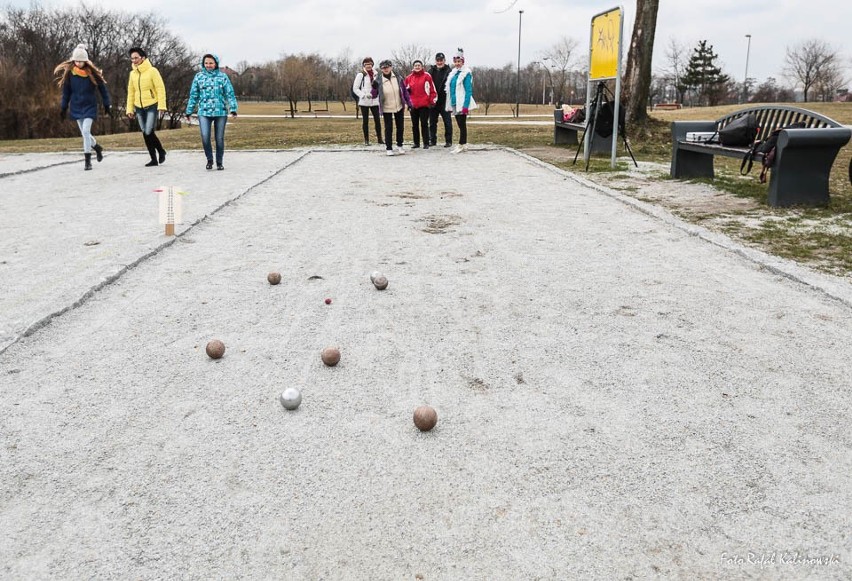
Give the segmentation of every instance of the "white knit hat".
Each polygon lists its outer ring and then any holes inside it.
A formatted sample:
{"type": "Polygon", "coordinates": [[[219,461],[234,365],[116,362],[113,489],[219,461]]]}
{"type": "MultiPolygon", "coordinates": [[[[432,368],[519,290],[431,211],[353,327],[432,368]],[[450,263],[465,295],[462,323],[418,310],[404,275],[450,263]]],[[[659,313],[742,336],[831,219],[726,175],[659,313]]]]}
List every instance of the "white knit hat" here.
{"type": "Polygon", "coordinates": [[[80,43],[74,50],[72,54],[71,61],[88,61],[89,57],[87,51],[86,46],[80,43]]]}

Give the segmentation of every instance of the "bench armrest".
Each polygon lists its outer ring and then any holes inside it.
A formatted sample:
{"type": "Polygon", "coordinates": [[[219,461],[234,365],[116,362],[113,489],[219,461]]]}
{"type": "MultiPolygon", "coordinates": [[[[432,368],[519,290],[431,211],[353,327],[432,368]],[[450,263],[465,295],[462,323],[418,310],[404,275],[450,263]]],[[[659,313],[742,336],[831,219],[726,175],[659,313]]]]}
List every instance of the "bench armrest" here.
{"type": "Polygon", "coordinates": [[[673,121],[671,127],[673,141],[685,141],[687,132],[701,132],[716,131],[716,121],[673,121]]]}
{"type": "Polygon", "coordinates": [[[839,148],[847,144],[852,136],[852,129],[848,128],[813,128],[811,129],[783,129],[780,133],[778,139],[778,146],[779,150],[789,146],[803,147],[812,146],[835,146],[839,148]]]}

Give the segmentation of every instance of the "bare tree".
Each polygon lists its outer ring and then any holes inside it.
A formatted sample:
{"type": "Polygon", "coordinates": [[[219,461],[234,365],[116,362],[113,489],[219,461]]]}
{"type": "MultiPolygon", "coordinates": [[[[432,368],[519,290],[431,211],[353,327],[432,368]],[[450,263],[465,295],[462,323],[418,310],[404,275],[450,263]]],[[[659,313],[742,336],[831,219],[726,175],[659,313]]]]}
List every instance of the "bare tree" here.
{"type": "Polygon", "coordinates": [[[153,15],[135,15],[84,5],[72,8],[45,9],[36,4],[30,9],[7,8],[0,15],[0,59],[9,73],[3,75],[4,85],[22,83],[15,92],[2,100],[6,120],[0,128],[0,135],[7,137],[40,137],[70,135],[77,131],[72,125],[56,123],[56,111],[59,101],[59,89],[54,81],[52,71],[56,64],[68,59],[73,48],[79,43],[86,45],[90,60],[103,69],[107,87],[114,105],[112,118],[98,120],[98,131],[104,133],[127,129],[128,125],[122,113],[126,98],[127,76],[131,68],[126,50],[133,46],[144,46],[163,76],[167,91],[171,126],[177,123],[183,110],[196,58],[178,37],[168,31],[164,20],[153,15]],[[11,71],[24,71],[20,79],[11,71]]]}
{"type": "Polygon", "coordinates": [[[277,67],[279,87],[288,100],[291,118],[294,118],[298,108],[298,102],[303,99],[306,99],[310,82],[308,77],[310,77],[312,73],[307,65],[304,55],[287,55],[279,62],[277,67]]]}
{"type": "Polygon", "coordinates": [[[788,46],[786,50],[784,74],[802,88],[804,101],[808,103],[809,91],[826,76],[835,72],[839,64],[839,59],[837,51],[827,43],[818,39],[811,39],[794,46],[788,46]]]}
{"type": "Polygon", "coordinates": [[[410,72],[413,61],[419,59],[425,64],[430,63],[434,54],[431,48],[425,46],[409,44],[392,51],[391,56],[396,73],[405,76],[410,72]]]}
{"type": "Polygon", "coordinates": [[[662,69],[661,72],[666,80],[669,87],[673,88],[675,95],[675,101],[682,103],[687,87],[681,83],[688,61],[688,47],[671,36],[665,52],[665,65],[662,69]]]}
{"type": "Polygon", "coordinates": [[[839,90],[844,89],[849,80],[843,74],[839,61],[828,65],[822,70],[813,87],[816,99],[823,101],[833,101],[839,90]]]}
{"type": "Polygon", "coordinates": [[[636,14],[622,90],[625,107],[625,116],[628,123],[644,121],[647,117],[647,110],[652,70],[652,59],[659,0],[636,0],[636,14]]]}
{"type": "Polygon", "coordinates": [[[576,39],[562,36],[559,41],[544,51],[541,58],[544,65],[548,69],[553,88],[554,101],[564,101],[566,95],[569,91],[568,86],[571,73],[579,64],[577,52],[579,43],[576,39]]]}
{"type": "Polygon", "coordinates": [[[477,67],[474,79],[474,89],[476,101],[483,109],[486,116],[493,103],[510,101],[514,98],[516,82],[516,72],[513,65],[510,63],[501,68],[477,67]]]}
{"type": "MultiPolygon", "coordinates": [[[[351,89],[354,77],[357,73],[359,65],[358,60],[353,58],[350,49],[346,48],[335,58],[330,61],[330,68],[332,75],[332,92],[336,98],[343,106],[344,111],[346,111],[346,104],[351,98],[351,89]]],[[[355,109],[357,117],[358,109],[356,104],[355,109]]]]}

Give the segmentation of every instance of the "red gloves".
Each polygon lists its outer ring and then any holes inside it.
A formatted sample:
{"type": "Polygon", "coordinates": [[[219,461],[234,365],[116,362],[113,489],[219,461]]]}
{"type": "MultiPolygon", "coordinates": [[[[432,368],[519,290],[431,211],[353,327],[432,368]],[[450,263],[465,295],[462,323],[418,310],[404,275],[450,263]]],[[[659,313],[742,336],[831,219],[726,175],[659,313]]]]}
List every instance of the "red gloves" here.
{"type": "Polygon", "coordinates": [[[469,109],[465,107],[464,109],[463,107],[461,114],[464,115],[468,115],[469,113],[469,109]]]}

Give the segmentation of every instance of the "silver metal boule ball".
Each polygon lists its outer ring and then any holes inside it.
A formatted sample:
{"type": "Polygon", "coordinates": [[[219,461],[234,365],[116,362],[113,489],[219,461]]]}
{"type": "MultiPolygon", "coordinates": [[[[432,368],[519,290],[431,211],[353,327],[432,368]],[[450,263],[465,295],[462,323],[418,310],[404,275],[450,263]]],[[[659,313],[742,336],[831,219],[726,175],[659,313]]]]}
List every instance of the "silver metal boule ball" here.
{"type": "Polygon", "coordinates": [[[280,396],[280,400],[283,407],[288,410],[294,410],[298,408],[302,400],[302,396],[300,390],[293,387],[284,389],[280,396]]]}
{"type": "Polygon", "coordinates": [[[383,275],[378,275],[373,282],[374,286],[379,290],[383,290],[387,288],[388,284],[387,278],[383,275]]]}
{"type": "Polygon", "coordinates": [[[370,277],[371,283],[375,283],[376,278],[382,275],[381,274],[379,271],[373,271],[370,275],[370,277]]]}

